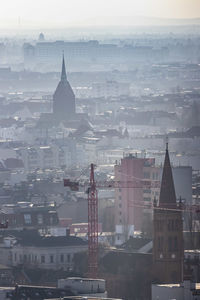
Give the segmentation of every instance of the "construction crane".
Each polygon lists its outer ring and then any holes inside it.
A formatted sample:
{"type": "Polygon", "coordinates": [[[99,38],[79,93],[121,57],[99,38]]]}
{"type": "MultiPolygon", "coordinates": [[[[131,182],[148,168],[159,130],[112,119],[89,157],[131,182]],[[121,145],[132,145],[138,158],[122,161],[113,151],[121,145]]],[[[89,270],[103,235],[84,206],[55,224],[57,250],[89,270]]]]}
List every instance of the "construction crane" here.
{"type": "MultiPolygon", "coordinates": [[[[105,188],[103,189],[110,188],[118,189],[125,188],[160,188],[160,181],[156,180],[146,180],[135,178],[131,181],[115,181],[117,180],[100,181],[96,182],[94,176],[94,164],[91,164],[90,169],[90,181],[85,182],[77,181],[72,181],[69,179],[64,179],[64,186],[69,187],[73,191],[78,191],[82,187],[86,188],[88,196],[88,277],[97,278],[98,270],[98,198],[97,189],[105,188]]],[[[148,206],[143,202],[138,203],[133,201],[132,206],[136,207],[147,208],[151,209],[152,208],[160,210],[164,210],[183,211],[195,213],[200,213],[200,205],[195,205],[183,204],[182,202],[183,198],[179,200],[180,205],[177,206],[177,208],[164,208],[157,207],[151,202],[148,206]]]]}
{"type": "MultiPolygon", "coordinates": [[[[114,180],[104,181],[100,181],[96,182],[94,176],[94,164],[90,164],[90,181],[81,183],[82,182],[72,181],[69,179],[64,179],[64,186],[69,187],[73,191],[78,191],[80,187],[87,187],[88,201],[88,277],[97,278],[98,270],[98,199],[97,188],[148,188],[157,187],[161,186],[159,181],[144,180],[136,178],[132,181],[118,181],[114,180]]],[[[143,203],[139,203],[140,206],[143,203]]]]}
{"type": "Polygon", "coordinates": [[[88,276],[91,278],[97,278],[98,270],[98,198],[97,193],[96,184],[94,176],[94,164],[91,164],[90,179],[90,185],[88,189],[88,276]]]}
{"type": "MultiPolygon", "coordinates": [[[[98,199],[95,179],[94,176],[94,164],[91,164],[90,169],[90,181],[87,185],[88,203],[88,277],[93,278],[97,278],[98,270],[98,199]]],[[[78,182],[71,181],[68,179],[64,179],[64,186],[69,187],[73,191],[78,191],[80,186],[78,182]]]]}

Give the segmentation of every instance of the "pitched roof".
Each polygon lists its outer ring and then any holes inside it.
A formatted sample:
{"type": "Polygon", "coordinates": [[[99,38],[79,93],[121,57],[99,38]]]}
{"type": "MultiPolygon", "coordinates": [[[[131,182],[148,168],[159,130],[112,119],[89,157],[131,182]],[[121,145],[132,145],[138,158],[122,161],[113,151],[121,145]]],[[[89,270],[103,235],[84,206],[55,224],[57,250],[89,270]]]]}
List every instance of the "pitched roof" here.
{"type": "Polygon", "coordinates": [[[176,205],[176,197],[174,184],[172,172],[169,155],[168,149],[168,145],[167,143],[165,158],[163,170],[161,185],[160,195],[159,202],[159,206],[175,207],[176,205]]]}
{"type": "Polygon", "coordinates": [[[76,246],[82,246],[87,245],[87,242],[83,240],[80,238],[72,236],[48,236],[46,237],[39,236],[34,238],[30,238],[32,237],[21,240],[19,240],[19,244],[21,244],[22,246],[26,246],[45,247],[53,247],[76,246]]]}
{"type": "Polygon", "coordinates": [[[78,237],[70,236],[40,236],[37,230],[33,230],[29,229],[31,230],[23,230],[19,231],[15,230],[5,230],[0,232],[3,237],[11,236],[16,238],[19,244],[23,246],[44,247],[56,247],[61,246],[59,247],[70,246],[87,246],[87,242],[82,239],[78,237]]]}

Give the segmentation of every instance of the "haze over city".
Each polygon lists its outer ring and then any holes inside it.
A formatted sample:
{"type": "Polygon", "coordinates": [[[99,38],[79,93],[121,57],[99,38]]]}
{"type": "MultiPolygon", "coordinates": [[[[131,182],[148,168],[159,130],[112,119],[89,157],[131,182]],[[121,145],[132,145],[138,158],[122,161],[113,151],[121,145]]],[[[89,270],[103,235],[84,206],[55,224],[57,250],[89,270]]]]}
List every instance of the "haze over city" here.
{"type": "Polygon", "coordinates": [[[1,3],[0,21],[0,300],[196,300],[200,300],[200,0],[48,0],[8,0],[1,3]]]}
{"type": "MultiPolygon", "coordinates": [[[[142,21],[138,17],[165,19],[169,26],[171,21],[166,19],[186,19],[185,22],[189,19],[194,19],[191,23],[199,22],[198,18],[200,17],[200,4],[198,0],[170,0],[166,1],[154,0],[108,0],[76,0],[72,1],[58,0],[45,0],[41,1],[37,0],[33,1],[18,0],[14,1],[11,0],[1,3],[1,9],[0,13],[1,21],[1,27],[8,28],[12,28],[20,24],[22,29],[29,27],[38,28],[74,26],[93,26],[97,25],[106,26],[114,23],[116,25],[128,25],[124,17],[132,17],[132,25],[136,24],[143,25],[142,21]],[[135,23],[134,19],[135,17],[137,20],[135,23]]],[[[153,20],[150,18],[148,24],[154,24],[153,20]]]]}

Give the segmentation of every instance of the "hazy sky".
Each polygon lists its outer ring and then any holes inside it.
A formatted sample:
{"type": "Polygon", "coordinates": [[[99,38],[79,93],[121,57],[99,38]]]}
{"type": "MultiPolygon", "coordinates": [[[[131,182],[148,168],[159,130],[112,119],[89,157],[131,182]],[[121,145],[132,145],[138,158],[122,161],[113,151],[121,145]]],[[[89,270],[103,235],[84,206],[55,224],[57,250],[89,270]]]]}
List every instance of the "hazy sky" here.
{"type": "Polygon", "coordinates": [[[86,25],[91,24],[91,19],[99,19],[103,16],[107,17],[126,16],[142,16],[168,18],[195,18],[200,17],[200,0],[6,0],[2,0],[0,7],[0,28],[7,27],[12,27],[21,24],[21,26],[41,26],[46,27],[53,26],[76,25],[86,25]]]}

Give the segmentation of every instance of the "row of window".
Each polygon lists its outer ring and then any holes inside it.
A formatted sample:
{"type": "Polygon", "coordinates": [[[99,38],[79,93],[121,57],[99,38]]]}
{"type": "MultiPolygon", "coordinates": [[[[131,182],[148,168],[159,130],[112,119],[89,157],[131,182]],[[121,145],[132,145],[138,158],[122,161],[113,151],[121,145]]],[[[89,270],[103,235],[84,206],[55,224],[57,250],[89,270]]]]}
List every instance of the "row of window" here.
{"type": "MultiPolygon", "coordinates": [[[[167,244],[167,248],[169,252],[176,251],[177,251],[179,246],[178,244],[178,240],[177,236],[173,237],[168,237],[167,244]]],[[[158,251],[163,251],[166,245],[164,245],[164,237],[160,236],[162,237],[158,237],[157,243],[157,247],[158,251]]]]}
{"type": "Polygon", "coordinates": [[[151,197],[144,197],[144,202],[151,202],[152,201],[151,197]]]}
{"type": "MultiPolygon", "coordinates": [[[[56,261],[56,255],[51,254],[49,255],[40,255],[40,256],[32,254],[26,255],[28,254],[21,255],[23,254],[19,254],[19,262],[24,263],[43,263],[41,264],[48,263],[55,263],[56,261]]],[[[71,263],[72,259],[72,255],[71,254],[67,254],[66,256],[66,260],[65,261],[65,256],[64,254],[60,254],[59,257],[59,262],[61,263],[68,262],[66,263],[71,263]]],[[[14,253],[14,261],[17,262],[18,257],[17,253],[14,253]]]]}
{"type": "MultiPolygon", "coordinates": [[[[27,226],[28,225],[32,224],[32,218],[31,214],[27,214],[29,213],[25,214],[24,215],[24,222],[27,226]]],[[[44,216],[42,214],[38,214],[37,217],[37,224],[41,225],[42,224],[44,223],[44,216]]],[[[14,217],[11,219],[9,219],[9,223],[13,224],[17,224],[17,220],[19,222],[18,218],[14,217]]],[[[50,223],[54,224],[53,223],[54,221],[52,217],[50,217],[50,223]]]]}
{"type": "Polygon", "coordinates": [[[151,189],[143,189],[143,193],[147,194],[151,194],[151,189]]]}
{"type": "Polygon", "coordinates": [[[199,261],[200,259],[199,255],[190,256],[192,255],[188,255],[184,258],[190,260],[192,260],[199,261]]]}
{"type": "Polygon", "coordinates": [[[165,223],[167,226],[168,231],[176,231],[180,229],[180,220],[176,219],[169,219],[167,222],[163,220],[156,220],[156,229],[159,231],[163,231],[164,229],[165,223]]]}
{"type": "Polygon", "coordinates": [[[172,219],[170,220],[168,220],[168,226],[167,224],[168,228],[169,231],[174,231],[179,229],[180,223],[180,222],[177,218],[176,220],[172,219]]]}
{"type": "MultiPolygon", "coordinates": [[[[28,225],[32,224],[32,220],[33,222],[31,214],[24,214],[24,223],[28,225]]],[[[37,223],[38,225],[42,225],[44,222],[44,216],[42,214],[38,214],[37,217],[37,223]]],[[[50,216],[49,218],[49,222],[50,224],[54,224],[55,223],[55,219],[54,216],[50,216]]]]}
{"type": "MultiPolygon", "coordinates": [[[[24,214],[24,220],[25,224],[31,224],[32,222],[31,214],[24,214]]],[[[43,224],[43,215],[42,214],[38,214],[37,216],[37,220],[38,224],[43,224]]]]}
{"type": "Polygon", "coordinates": [[[157,172],[153,173],[155,172],[152,173],[148,172],[144,172],[143,175],[144,178],[146,179],[159,180],[159,174],[157,172]]]}

